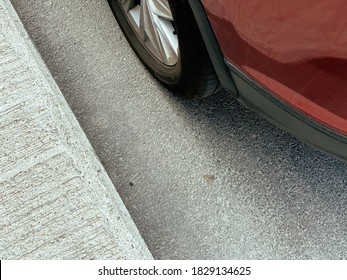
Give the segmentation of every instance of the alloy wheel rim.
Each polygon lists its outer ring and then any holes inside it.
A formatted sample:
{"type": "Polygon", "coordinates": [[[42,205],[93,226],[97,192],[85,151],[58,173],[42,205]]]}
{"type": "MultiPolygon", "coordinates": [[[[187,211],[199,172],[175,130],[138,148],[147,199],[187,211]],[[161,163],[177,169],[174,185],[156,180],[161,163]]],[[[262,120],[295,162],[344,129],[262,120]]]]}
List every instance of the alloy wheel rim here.
{"type": "Polygon", "coordinates": [[[179,55],[179,50],[178,39],[174,29],[172,12],[169,5],[168,0],[120,0],[123,9],[132,27],[144,46],[149,50],[152,55],[162,63],[168,66],[173,66],[178,63],[179,55]]]}

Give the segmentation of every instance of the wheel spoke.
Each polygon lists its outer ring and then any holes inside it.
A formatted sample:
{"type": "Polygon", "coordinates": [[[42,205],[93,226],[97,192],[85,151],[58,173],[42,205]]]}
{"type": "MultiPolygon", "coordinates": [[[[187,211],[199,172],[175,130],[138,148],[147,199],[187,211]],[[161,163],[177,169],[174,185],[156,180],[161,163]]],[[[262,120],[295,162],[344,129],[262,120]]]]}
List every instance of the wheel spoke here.
{"type": "Polygon", "coordinates": [[[164,53],[164,59],[168,60],[167,61],[167,63],[170,63],[170,61],[175,59],[178,55],[178,43],[176,35],[174,35],[174,29],[171,23],[171,22],[159,18],[156,23],[156,28],[158,32],[158,36],[164,53]]]}
{"type": "Polygon", "coordinates": [[[167,0],[152,0],[153,4],[155,8],[153,12],[158,16],[164,18],[168,20],[173,21],[173,19],[169,4],[167,0]]]}
{"type": "Polygon", "coordinates": [[[149,40],[154,43],[156,40],[156,33],[155,26],[153,20],[153,15],[152,15],[148,1],[146,1],[142,0],[140,10],[141,8],[141,19],[140,28],[146,35],[149,40]]]}
{"type": "Polygon", "coordinates": [[[134,5],[134,0],[121,0],[121,4],[125,12],[129,12],[130,9],[134,8],[135,4],[134,5]]]}
{"type": "MultiPolygon", "coordinates": [[[[155,6],[150,2],[145,5],[147,9],[147,18],[148,18],[146,31],[147,31],[151,42],[153,47],[156,49],[160,57],[163,62],[168,63],[168,58],[166,52],[165,43],[163,40],[163,27],[162,25],[163,21],[157,16],[154,14],[155,6]]],[[[142,1],[145,2],[147,1],[142,1]]]]}
{"type": "Polygon", "coordinates": [[[128,16],[133,27],[142,42],[155,57],[167,65],[173,65],[177,63],[178,57],[178,41],[177,36],[174,31],[172,14],[167,0],[141,0],[140,3],[133,0],[121,0],[122,7],[128,16]]]}

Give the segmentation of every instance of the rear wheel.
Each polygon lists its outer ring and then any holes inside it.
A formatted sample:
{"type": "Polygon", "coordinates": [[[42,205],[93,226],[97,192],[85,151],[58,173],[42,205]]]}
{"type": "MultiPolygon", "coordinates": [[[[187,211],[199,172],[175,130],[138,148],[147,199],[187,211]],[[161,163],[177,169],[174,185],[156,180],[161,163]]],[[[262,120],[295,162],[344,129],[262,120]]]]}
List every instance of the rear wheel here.
{"type": "Polygon", "coordinates": [[[189,5],[187,1],[155,0],[108,0],[122,30],[133,48],[143,63],[152,74],[158,80],[167,88],[178,96],[187,99],[197,99],[210,95],[219,89],[219,81],[215,72],[189,5]]]}

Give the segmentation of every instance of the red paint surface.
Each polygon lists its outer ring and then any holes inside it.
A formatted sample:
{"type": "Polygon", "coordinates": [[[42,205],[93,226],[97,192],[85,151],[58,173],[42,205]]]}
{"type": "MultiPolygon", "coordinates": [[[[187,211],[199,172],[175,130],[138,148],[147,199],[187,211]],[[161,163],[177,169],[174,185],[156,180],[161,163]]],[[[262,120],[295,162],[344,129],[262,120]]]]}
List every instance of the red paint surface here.
{"type": "Polygon", "coordinates": [[[300,111],[314,119],[347,136],[347,1],[343,0],[254,0],[250,1],[238,0],[201,0],[204,6],[221,47],[222,51],[226,58],[274,94],[300,111]]]}

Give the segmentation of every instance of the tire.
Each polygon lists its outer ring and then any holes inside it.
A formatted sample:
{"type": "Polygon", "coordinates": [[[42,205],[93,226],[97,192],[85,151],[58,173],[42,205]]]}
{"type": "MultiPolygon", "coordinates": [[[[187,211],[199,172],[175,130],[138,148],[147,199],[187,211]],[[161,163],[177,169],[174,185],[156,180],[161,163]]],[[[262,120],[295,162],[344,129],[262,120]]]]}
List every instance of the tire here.
{"type": "Polygon", "coordinates": [[[142,62],[157,80],[178,97],[191,100],[205,97],[212,94],[220,89],[220,84],[207,51],[190,7],[188,1],[166,0],[108,0],[111,8],[123,32],[134,50],[142,62]],[[161,3],[161,9],[165,12],[165,16],[158,15],[157,8],[161,3]],[[138,23],[146,21],[147,25],[138,23]],[[156,18],[150,23],[150,18],[156,18]],[[158,40],[158,37],[166,39],[158,40]]]}

